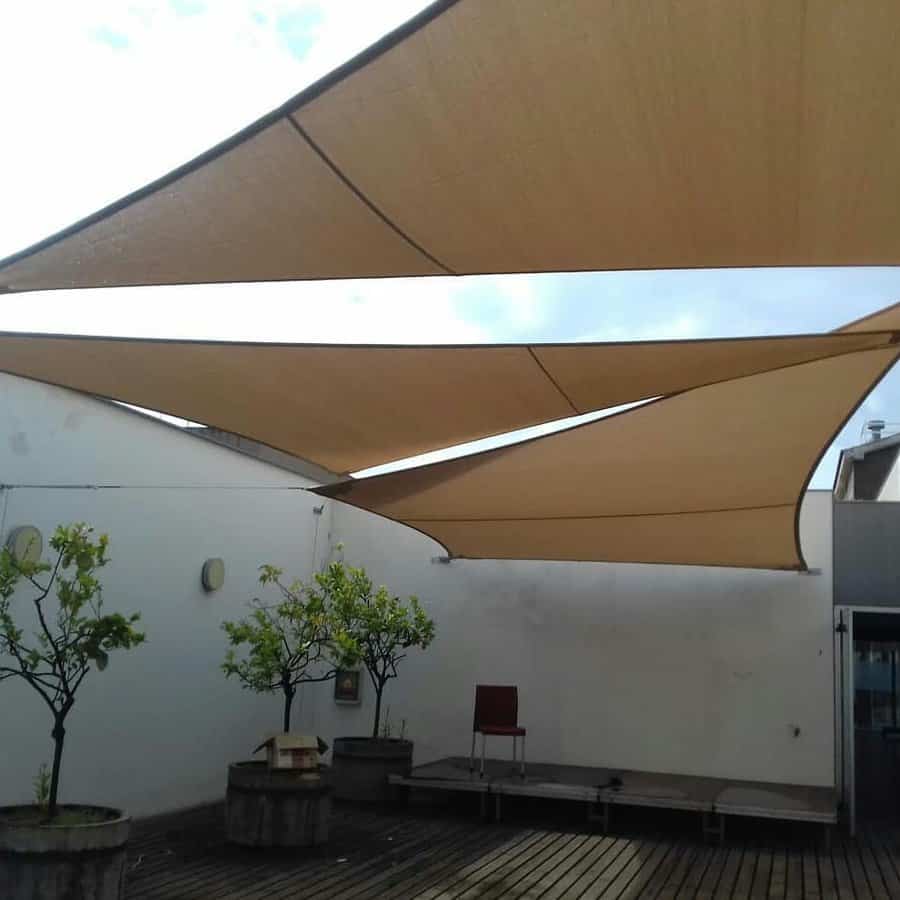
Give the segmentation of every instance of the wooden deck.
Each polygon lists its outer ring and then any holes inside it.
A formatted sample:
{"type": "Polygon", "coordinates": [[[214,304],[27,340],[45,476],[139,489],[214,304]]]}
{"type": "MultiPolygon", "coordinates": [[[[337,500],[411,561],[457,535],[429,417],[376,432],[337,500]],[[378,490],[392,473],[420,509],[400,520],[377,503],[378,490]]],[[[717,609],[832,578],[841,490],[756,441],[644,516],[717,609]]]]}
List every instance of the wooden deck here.
{"type": "Polygon", "coordinates": [[[505,824],[484,824],[474,815],[477,799],[469,794],[466,809],[417,807],[404,812],[380,813],[338,807],[333,815],[331,842],[313,851],[270,852],[244,850],[224,844],[221,805],[136,823],[129,860],[127,898],[147,900],[261,900],[371,898],[436,900],[446,898],[703,898],[900,898],[900,826],[862,829],[856,841],[837,836],[828,850],[818,829],[792,824],[748,821],[732,830],[723,846],[708,846],[691,826],[692,815],[644,809],[629,811],[633,818],[621,823],[619,834],[599,835],[571,820],[571,805],[525,800],[505,824]]]}

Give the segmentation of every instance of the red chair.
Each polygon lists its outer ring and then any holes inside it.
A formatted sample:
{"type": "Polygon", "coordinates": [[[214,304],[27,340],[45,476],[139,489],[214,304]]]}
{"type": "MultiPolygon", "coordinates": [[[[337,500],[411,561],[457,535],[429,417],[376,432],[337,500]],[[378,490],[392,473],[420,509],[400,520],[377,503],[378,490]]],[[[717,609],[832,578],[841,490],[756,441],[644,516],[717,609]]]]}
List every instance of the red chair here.
{"type": "Polygon", "coordinates": [[[518,701],[517,686],[476,685],[473,731],[470,761],[470,772],[474,772],[476,733],[481,732],[482,738],[480,777],[484,777],[486,735],[511,736],[513,739],[513,763],[517,762],[517,738],[522,737],[522,754],[520,764],[520,777],[525,778],[525,745],[526,729],[518,725],[518,701]]]}

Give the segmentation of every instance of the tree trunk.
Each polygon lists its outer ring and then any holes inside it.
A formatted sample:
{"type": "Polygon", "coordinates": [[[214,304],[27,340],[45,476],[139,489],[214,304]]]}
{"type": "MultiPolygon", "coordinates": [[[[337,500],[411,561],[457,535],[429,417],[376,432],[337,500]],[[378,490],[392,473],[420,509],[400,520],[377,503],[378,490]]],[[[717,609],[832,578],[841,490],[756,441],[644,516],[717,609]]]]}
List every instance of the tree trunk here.
{"type": "Polygon", "coordinates": [[[57,802],[62,754],[65,736],[64,717],[60,716],[56,718],[52,734],[55,745],[50,788],[48,802],[48,818],[53,819],[57,813],[57,802]]]}
{"type": "Polygon", "coordinates": [[[295,692],[294,690],[286,687],[284,689],[284,698],[283,729],[284,733],[289,733],[291,722],[291,710],[295,692]]]}
{"type": "Polygon", "coordinates": [[[384,688],[383,684],[379,685],[375,684],[376,700],[373,734],[373,738],[378,738],[381,714],[382,696],[384,688]]]}

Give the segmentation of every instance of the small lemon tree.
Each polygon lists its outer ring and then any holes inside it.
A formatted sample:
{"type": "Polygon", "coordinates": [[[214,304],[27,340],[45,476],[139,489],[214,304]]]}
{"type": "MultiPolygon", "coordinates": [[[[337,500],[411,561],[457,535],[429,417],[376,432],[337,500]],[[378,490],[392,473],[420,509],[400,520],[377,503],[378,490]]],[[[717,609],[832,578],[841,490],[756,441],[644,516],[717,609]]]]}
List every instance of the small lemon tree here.
{"type": "MultiPolygon", "coordinates": [[[[7,548],[0,549],[0,681],[14,677],[22,678],[40,697],[52,712],[54,751],[47,801],[47,815],[50,820],[57,815],[60,773],[65,734],[65,722],[75,703],[76,693],[92,667],[106,669],[110,651],[133,648],[143,642],[146,636],[134,628],[140,614],[103,613],[102,587],[96,572],[107,564],[108,536],[93,537],[93,529],[82,523],[57,527],[50,544],[56,556],[52,563],[19,559],[7,548]],[[32,634],[26,635],[24,626],[17,625],[14,615],[14,596],[19,588],[27,586],[33,590],[30,604],[21,601],[21,607],[31,606],[32,634]]],[[[25,610],[16,608],[17,616],[25,610]]]]}
{"type": "Polygon", "coordinates": [[[315,576],[316,594],[324,606],[330,610],[338,629],[348,640],[348,647],[355,660],[362,661],[372,683],[376,698],[372,737],[377,738],[379,734],[383,694],[387,683],[398,675],[397,666],[411,647],[426,649],[435,637],[435,625],[422,608],[418,598],[412,596],[406,601],[391,595],[384,586],[375,588],[365,569],[349,566],[339,560],[329,564],[324,571],[315,576]]]}
{"type": "Polygon", "coordinates": [[[236,677],[244,688],[260,693],[283,693],[283,731],[289,733],[293,700],[300,685],[331,680],[336,676],[336,669],[354,659],[352,642],[336,622],[324,597],[297,580],[288,586],[281,581],[282,570],[271,565],[260,567],[260,584],[276,587],[282,596],[278,602],[268,605],[258,598],[252,601],[250,614],[239,621],[221,623],[230,643],[222,668],[227,677],[236,677]]]}

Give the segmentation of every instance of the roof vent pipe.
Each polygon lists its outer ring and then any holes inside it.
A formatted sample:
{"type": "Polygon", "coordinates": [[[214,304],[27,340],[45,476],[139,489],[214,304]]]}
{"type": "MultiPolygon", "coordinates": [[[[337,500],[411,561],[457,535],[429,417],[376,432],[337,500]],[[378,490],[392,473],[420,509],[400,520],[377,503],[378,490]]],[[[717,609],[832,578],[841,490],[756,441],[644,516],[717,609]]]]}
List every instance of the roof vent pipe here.
{"type": "Polygon", "coordinates": [[[876,419],[869,421],[866,426],[871,435],[870,441],[877,441],[881,439],[883,430],[884,430],[886,424],[884,420],[876,419]]]}

